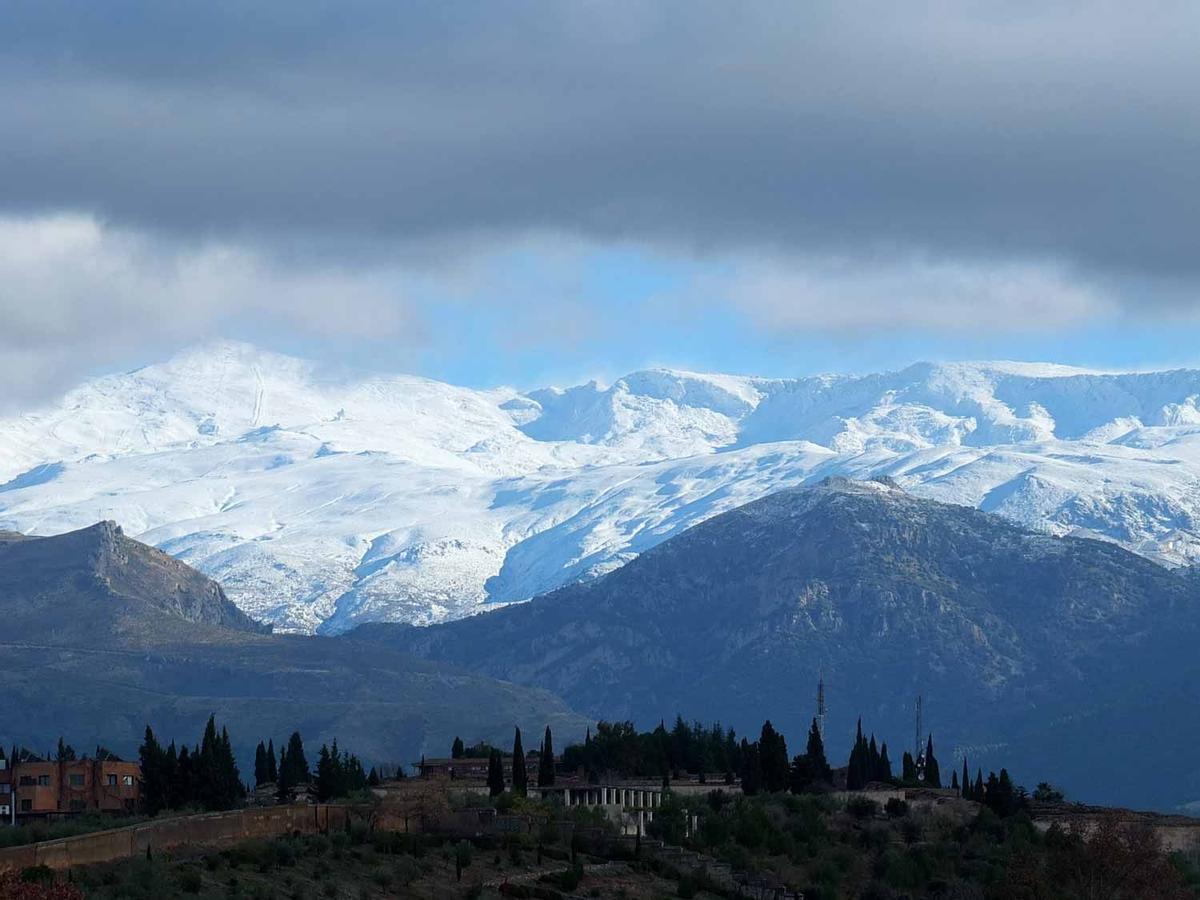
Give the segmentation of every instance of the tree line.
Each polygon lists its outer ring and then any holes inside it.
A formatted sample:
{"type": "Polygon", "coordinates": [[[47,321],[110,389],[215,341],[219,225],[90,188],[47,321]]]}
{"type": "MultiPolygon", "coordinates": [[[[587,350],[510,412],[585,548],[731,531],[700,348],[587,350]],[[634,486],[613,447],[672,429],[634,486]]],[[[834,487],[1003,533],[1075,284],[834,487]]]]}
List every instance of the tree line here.
{"type": "Polygon", "coordinates": [[[211,810],[229,809],[238,804],[245,795],[238,768],[233,754],[227,728],[217,732],[215,718],[210,716],[199,743],[190,748],[185,744],[177,750],[174,740],[164,749],[148,724],[139,753],[142,777],[141,800],[144,811],[153,816],[162,810],[195,807],[211,810]]]}
{"type": "MultiPolygon", "coordinates": [[[[834,771],[827,759],[823,736],[816,718],[812,720],[803,753],[789,757],[785,736],[768,720],[764,722],[756,741],[738,737],[733,729],[725,729],[719,724],[688,723],[679,715],[669,731],[663,721],[651,731],[639,732],[631,722],[598,722],[595,731],[589,729],[582,744],[572,744],[564,750],[562,762],[564,770],[582,770],[593,783],[608,777],[662,777],[666,782],[684,772],[705,778],[713,774],[723,775],[725,783],[739,783],[746,795],[787,791],[798,794],[834,790],[834,771]]],[[[889,786],[943,788],[944,784],[932,734],[928,735],[924,748],[920,753],[903,752],[899,777],[894,773],[887,742],[878,742],[875,735],[865,733],[860,718],[845,769],[846,790],[861,790],[873,783],[889,786]]],[[[1002,816],[1008,816],[1027,802],[1025,790],[1015,785],[1006,769],[985,778],[979,769],[972,781],[965,757],[962,778],[952,772],[950,787],[964,798],[985,804],[1002,816]]]]}
{"type": "MultiPolygon", "coordinates": [[[[164,747],[148,724],[138,753],[142,772],[141,803],[144,811],[151,816],[165,810],[196,808],[212,811],[231,809],[244,802],[248,788],[242,782],[227,729],[223,727],[218,731],[215,718],[210,716],[200,741],[190,748],[186,743],[177,749],[174,740],[164,747]]],[[[280,802],[290,801],[300,786],[311,785],[319,802],[341,798],[380,783],[382,779],[374,767],[367,773],[357,756],[341,751],[336,741],[319,749],[315,773],[310,767],[299,731],[293,733],[277,757],[272,739],[258,744],[255,755],[254,788],[275,785],[275,795],[280,802]]]]}

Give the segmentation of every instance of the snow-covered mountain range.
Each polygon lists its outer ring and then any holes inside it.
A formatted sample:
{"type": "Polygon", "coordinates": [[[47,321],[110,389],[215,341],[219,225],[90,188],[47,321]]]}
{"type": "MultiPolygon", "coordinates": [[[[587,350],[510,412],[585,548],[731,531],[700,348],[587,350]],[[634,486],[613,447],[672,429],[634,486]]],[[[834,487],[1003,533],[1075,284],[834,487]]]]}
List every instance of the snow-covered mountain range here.
{"type": "Polygon", "coordinates": [[[89,381],[46,408],[0,420],[0,528],[49,535],[108,519],[218,579],[241,608],[284,629],[337,632],[369,619],[429,623],[468,615],[491,603],[519,600],[610,569],[690,525],[770,492],[832,474],[889,475],[914,494],[979,507],[1037,529],[1105,537],[1172,565],[1200,559],[1200,370],[1108,374],[1053,365],[1009,363],[917,364],[895,373],[774,379],[655,370],[634,373],[606,387],[593,383],[565,389],[475,391],[415,377],[352,376],[241,344],[224,342],[197,347],[165,363],[89,381]]]}

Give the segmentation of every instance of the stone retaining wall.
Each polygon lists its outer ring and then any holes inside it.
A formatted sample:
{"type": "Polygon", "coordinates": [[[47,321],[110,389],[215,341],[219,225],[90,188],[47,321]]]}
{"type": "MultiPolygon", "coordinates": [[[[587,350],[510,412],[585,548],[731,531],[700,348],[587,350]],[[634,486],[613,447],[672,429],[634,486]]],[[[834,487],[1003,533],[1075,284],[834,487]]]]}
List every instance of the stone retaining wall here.
{"type": "Polygon", "coordinates": [[[23,868],[42,865],[58,870],[140,856],[185,845],[212,846],[299,832],[311,834],[344,827],[352,812],[350,807],[325,805],[313,806],[299,804],[159,819],[136,825],[0,850],[0,868],[23,868]]]}

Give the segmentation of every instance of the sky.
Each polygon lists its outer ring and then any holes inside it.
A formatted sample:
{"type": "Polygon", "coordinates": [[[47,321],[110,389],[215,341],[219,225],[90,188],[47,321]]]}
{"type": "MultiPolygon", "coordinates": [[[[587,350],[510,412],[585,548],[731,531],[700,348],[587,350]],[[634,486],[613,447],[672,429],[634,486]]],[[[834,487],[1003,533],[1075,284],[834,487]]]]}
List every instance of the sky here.
{"type": "Polygon", "coordinates": [[[363,368],[412,372],[471,386],[568,384],[654,365],[781,376],[897,368],[916,360],[1001,358],[1053,361],[1108,369],[1200,365],[1200,53],[1200,6],[1189,2],[712,2],[708,0],[528,2],[316,2],[7,0],[0,20],[0,408],[30,409],[93,373],[149,363],[206,340],[227,337],[363,368]]]}

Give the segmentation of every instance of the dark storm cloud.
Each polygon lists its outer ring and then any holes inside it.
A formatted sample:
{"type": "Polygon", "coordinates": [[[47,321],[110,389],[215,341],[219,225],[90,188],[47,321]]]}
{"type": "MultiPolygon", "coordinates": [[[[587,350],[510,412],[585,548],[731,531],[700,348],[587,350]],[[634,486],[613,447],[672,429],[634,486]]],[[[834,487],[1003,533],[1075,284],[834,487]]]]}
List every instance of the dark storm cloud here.
{"type": "Polygon", "coordinates": [[[766,3],[168,3],[156,2],[56,3],[6,3],[0,13],[0,204],[11,214],[80,209],[125,226],[189,235],[306,235],[326,242],[450,242],[536,232],[599,240],[635,240],[716,253],[886,252],[890,248],[969,258],[1051,259],[1081,269],[1190,279],[1200,265],[1195,236],[1200,232],[1200,7],[1190,4],[962,3],[958,4],[766,3]]]}

